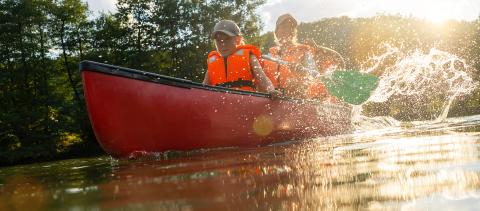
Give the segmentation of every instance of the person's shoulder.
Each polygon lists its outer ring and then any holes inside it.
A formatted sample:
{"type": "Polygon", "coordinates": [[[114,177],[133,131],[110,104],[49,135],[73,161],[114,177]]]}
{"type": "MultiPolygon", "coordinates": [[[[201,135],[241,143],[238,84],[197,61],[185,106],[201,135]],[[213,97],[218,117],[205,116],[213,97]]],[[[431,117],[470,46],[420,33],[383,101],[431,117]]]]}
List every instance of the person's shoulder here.
{"type": "Polygon", "coordinates": [[[219,56],[220,54],[216,51],[211,51],[208,55],[207,57],[209,58],[213,56],[219,56]]]}
{"type": "Polygon", "coordinates": [[[243,44],[245,45],[241,45],[236,48],[239,49],[245,49],[255,51],[259,51],[259,48],[254,45],[250,44],[243,44]]]}
{"type": "Polygon", "coordinates": [[[239,46],[238,45],[237,50],[247,50],[256,57],[259,58],[261,57],[261,53],[259,49],[255,46],[250,44],[247,44],[243,45],[239,46]]]}
{"type": "Polygon", "coordinates": [[[217,59],[218,58],[222,56],[216,51],[213,51],[209,53],[207,57],[207,63],[210,64],[216,61],[217,59]]]}

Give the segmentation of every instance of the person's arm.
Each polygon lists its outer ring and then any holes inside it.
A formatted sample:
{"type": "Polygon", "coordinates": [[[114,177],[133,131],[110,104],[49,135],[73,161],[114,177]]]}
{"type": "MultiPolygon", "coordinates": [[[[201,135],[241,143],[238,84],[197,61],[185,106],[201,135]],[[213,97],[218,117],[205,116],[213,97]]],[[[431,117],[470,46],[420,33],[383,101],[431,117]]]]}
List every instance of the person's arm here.
{"type": "Polygon", "coordinates": [[[319,56],[324,60],[328,60],[332,62],[337,65],[340,69],[345,69],[346,65],[345,61],[341,54],[334,50],[329,48],[317,45],[317,43],[312,39],[307,39],[305,44],[306,44],[315,49],[315,53],[319,56]]]}
{"type": "Polygon", "coordinates": [[[257,82],[257,85],[258,91],[268,93],[272,93],[276,91],[272,83],[268,77],[267,77],[262,68],[258,60],[254,55],[250,55],[250,63],[254,77],[257,82]]]}
{"type": "Polygon", "coordinates": [[[321,46],[320,46],[318,47],[317,48],[317,53],[319,53],[323,56],[322,57],[327,59],[331,61],[335,64],[342,69],[344,69],[346,65],[344,60],[342,56],[336,51],[332,49],[321,46]]]}
{"type": "Polygon", "coordinates": [[[205,75],[204,79],[202,83],[205,85],[209,85],[209,83],[208,70],[207,71],[205,74],[205,75]]]}

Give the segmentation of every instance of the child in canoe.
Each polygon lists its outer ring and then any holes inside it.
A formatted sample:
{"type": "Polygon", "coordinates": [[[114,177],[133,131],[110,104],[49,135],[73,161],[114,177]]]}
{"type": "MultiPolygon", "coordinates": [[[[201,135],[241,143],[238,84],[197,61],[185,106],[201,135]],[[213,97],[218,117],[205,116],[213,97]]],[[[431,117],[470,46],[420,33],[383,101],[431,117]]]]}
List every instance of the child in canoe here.
{"type": "Polygon", "coordinates": [[[222,20],[215,25],[212,37],[214,39],[217,50],[210,53],[207,60],[208,69],[203,82],[205,84],[230,88],[248,91],[257,91],[272,94],[272,96],[279,96],[281,93],[275,90],[274,86],[264,72],[260,64],[261,54],[257,47],[250,45],[244,45],[240,29],[237,24],[229,20],[222,20]]]}

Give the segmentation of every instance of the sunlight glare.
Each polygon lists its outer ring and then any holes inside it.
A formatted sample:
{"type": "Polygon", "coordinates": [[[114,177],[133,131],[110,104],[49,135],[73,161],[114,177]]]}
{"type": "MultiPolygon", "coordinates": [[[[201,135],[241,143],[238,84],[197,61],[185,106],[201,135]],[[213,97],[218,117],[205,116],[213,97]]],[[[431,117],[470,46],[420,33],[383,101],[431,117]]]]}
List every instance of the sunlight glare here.
{"type": "Polygon", "coordinates": [[[454,14],[445,12],[449,10],[446,4],[440,4],[437,2],[431,1],[430,3],[424,4],[423,11],[425,18],[435,24],[441,24],[450,19],[455,19],[454,14]]]}

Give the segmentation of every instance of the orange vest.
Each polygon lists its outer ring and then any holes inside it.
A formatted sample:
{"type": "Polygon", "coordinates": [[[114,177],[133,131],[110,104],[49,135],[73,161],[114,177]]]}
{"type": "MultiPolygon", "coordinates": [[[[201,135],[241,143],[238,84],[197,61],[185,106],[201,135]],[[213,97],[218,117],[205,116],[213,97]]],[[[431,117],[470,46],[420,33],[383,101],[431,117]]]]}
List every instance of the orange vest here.
{"type": "MultiPolygon", "coordinates": [[[[264,71],[267,76],[272,81],[273,85],[277,88],[284,88],[286,80],[292,77],[301,77],[297,73],[289,69],[283,65],[279,65],[275,62],[264,60],[264,71]]],[[[286,50],[280,50],[280,47],[274,47],[270,48],[270,54],[274,57],[287,62],[292,63],[297,63],[297,64],[302,62],[307,52],[314,53],[311,47],[307,45],[299,44],[289,46],[286,50]]]]}
{"type": "Polygon", "coordinates": [[[256,87],[252,69],[250,65],[250,55],[252,54],[257,57],[258,60],[261,61],[261,54],[259,50],[255,46],[251,45],[242,45],[237,47],[236,52],[226,58],[223,57],[216,51],[211,52],[208,56],[207,62],[208,66],[208,73],[209,82],[208,80],[209,85],[219,86],[249,91],[255,91],[256,87]]]}
{"type": "MultiPolygon", "coordinates": [[[[284,89],[287,80],[293,77],[303,77],[300,74],[289,69],[283,65],[279,65],[276,63],[271,61],[265,60],[264,63],[264,69],[265,73],[270,79],[275,87],[275,88],[284,89]]],[[[313,55],[314,51],[310,46],[302,44],[297,44],[289,46],[286,50],[281,51],[279,46],[270,48],[270,54],[275,58],[291,63],[301,63],[304,59],[305,55],[309,52],[313,55]]],[[[325,97],[327,94],[326,88],[322,82],[319,80],[311,84],[305,91],[306,97],[311,98],[325,97]]]]}

